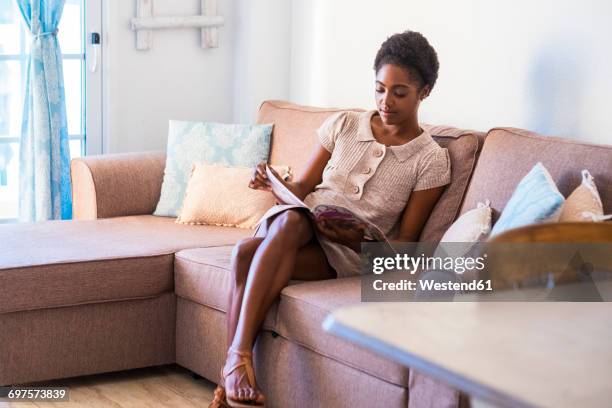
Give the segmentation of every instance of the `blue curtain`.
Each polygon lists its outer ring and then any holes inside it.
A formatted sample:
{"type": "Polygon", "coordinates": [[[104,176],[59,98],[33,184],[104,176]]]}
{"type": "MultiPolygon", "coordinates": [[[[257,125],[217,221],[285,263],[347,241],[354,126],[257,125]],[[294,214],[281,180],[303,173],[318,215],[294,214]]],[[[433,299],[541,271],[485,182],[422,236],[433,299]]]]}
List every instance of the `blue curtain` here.
{"type": "Polygon", "coordinates": [[[72,213],[70,175],[69,170],[70,161],[62,67],[61,53],[57,36],[57,28],[64,8],[64,0],[16,0],[22,15],[32,36],[26,83],[20,150],[19,221],[35,221],[53,219],[71,219],[72,213]]]}

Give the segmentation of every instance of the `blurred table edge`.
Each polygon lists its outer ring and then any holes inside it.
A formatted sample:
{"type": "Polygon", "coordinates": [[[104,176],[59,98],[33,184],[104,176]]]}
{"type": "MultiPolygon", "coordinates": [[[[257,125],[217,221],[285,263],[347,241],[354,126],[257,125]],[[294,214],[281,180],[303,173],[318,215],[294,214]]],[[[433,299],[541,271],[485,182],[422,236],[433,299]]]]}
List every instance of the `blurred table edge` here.
{"type": "MultiPolygon", "coordinates": [[[[380,302],[348,306],[339,308],[326,317],[323,323],[323,328],[327,331],[350,342],[383,356],[404,366],[443,382],[469,395],[473,407],[482,407],[495,406],[512,408],[517,407],[534,407],[547,406],[545,401],[529,402],[478,380],[449,369],[442,364],[435,363],[407,348],[402,348],[384,339],[384,335],[376,335],[377,331],[373,327],[370,333],[366,332],[363,325],[354,324],[356,318],[366,321],[375,322],[379,320],[371,320],[377,309],[381,312],[381,320],[384,307],[391,303],[380,302]]],[[[454,305],[474,305],[478,302],[461,302],[454,305]]],[[[494,302],[486,302],[478,305],[494,305],[494,302]]],[[[604,307],[608,308],[610,304],[606,302],[596,302],[600,304],[605,303],[604,307]]],[[[507,304],[527,304],[523,302],[510,302],[507,304]]],[[[557,304],[567,304],[572,302],[558,302],[557,304]]],[[[415,306],[419,303],[405,303],[415,306]]],[[[526,302],[533,305],[536,303],[526,302]]]]}

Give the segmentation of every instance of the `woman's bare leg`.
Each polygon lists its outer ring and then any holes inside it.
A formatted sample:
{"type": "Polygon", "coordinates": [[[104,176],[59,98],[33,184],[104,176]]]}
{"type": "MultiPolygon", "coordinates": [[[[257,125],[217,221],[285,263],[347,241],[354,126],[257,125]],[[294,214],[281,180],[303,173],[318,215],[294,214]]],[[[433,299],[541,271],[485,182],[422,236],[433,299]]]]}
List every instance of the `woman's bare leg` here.
{"type": "MultiPolygon", "coordinates": [[[[267,311],[282,289],[286,286],[292,275],[298,250],[310,242],[313,236],[312,226],[306,215],[300,212],[290,210],[281,214],[272,224],[270,230],[254,255],[249,272],[236,333],[232,343],[233,348],[239,350],[251,350],[259,327],[262,322],[267,311]]],[[[326,263],[321,266],[324,273],[319,270],[313,270],[313,274],[323,277],[330,277],[326,263]]]]}
{"type": "MultiPolygon", "coordinates": [[[[257,245],[246,279],[244,288],[232,293],[237,296],[242,295],[242,302],[234,300],[232,307],[236,308],[238,303],[242,303],[236,329],[231,328],[234,322],[228,322],[228,333],[235,332],[231,343],[234,350],[248,351],[252,349],[255,338],[267,311],[280,292],[286,285],[292,276],[301,279],[324,279],[333,277],[333,273],[326,260],[324,253],[316,240],[312,240],[313,232],[310,222],[303,213],[289,210],[278,216],[272,223],[264,239],[257,243],[250,241],[242,245],[252,248],[257,245]]],[[[239,400],[255,400],[259,392],[250,386],[246,380],[243,369],[235,371],[226,378],[226,386],[230,395],[239,400]]],[[[231,366],[239,362],[239,357],[230,354],[227,364],[231,366]]]]}
{"type": "MultiPolygon", "coordinates": [[[[263,240],[263,237],[253,237],[244,239],[238,242],[234,248],[232,253],[231,270],[232,275],[230,296],[228,305],[227,324],[227,337],[228,347],[232,343],[238,322],[239,314],[246,285],[249,269],[255,252],[263,240]]],[[[300,248],[298,252],[292,278],[300,280],[317,280],[330,278],[325,269],[321,270],[321,265],[326,261],[324,253],[317,243],[313,242],[300,248]],[[313,274],[312,271],[320,270],[323,274],[313,274]]]]}
{"type": "Polygon", "coordinates": [[[228,345],[232,343],[236,329],[237,324],[249,270],[254,255],[261,242],[265,239],[262,237],[251,237],[240,241],[233,247],[231,262],[231,274],[232,274],[230,295],[228,307],[227,320],[227,339],[228,345]]]}

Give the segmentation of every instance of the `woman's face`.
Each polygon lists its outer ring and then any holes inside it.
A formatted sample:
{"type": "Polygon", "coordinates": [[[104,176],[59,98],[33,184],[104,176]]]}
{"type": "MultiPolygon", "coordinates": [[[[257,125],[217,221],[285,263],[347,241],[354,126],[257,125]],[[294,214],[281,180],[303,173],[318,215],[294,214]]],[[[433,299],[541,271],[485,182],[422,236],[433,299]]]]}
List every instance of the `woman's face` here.
{"type": "Polygon", "coordinates": [[[392,64],[385,64],[378,70],[376,74],[375,97],[378,111],[382,120],[385,125],[396,125],[404,122],[416,118],[419,105],[421,100],[425,98],[429,93],[429,86],[426,85],[421,88],[418,80],[414,79],[408,70],[392,64]]]}

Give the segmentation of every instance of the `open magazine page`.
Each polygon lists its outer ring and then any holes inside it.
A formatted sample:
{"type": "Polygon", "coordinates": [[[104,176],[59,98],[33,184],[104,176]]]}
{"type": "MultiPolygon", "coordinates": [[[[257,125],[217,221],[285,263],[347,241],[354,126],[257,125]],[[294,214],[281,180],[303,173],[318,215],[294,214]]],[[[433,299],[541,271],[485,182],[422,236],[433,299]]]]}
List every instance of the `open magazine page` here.
{"type": "Polygon", "coordinates": [[[364,234],[366,239],[370,239],[380,242],[389,242],[384,233],[374,224],[363,219],[348,209],[344,207],[333,205],[317,205],[314,209],[310,210],[308,206],[286,187],[274,174],[266,164],[266,173],[270,182],[273,191],[277,198],[282,201],[282,204],[299,206],[308,209],[310,214],[316,219],[324,219],[333,220],[336,225],[348,229],[357,227],[362,224],[365,228],[364,234]]]}
{"type": "Polygon", "coordinates": [[[334,220],[335,224],[348,229],[353,228],[359,225],[363,225],[365,228],[364,234],[366,238],[381,242],[387,241],[385,234],[374,224],[363,219],[351,211],[344,207],[333,205],[317,205],[312,211],[317,219],[324,218],[322,219],[334,220]]]}
{"type": "Polygon", "coordinates": [[[266,166],[266,174],[271,184],[273,192],[279,200],[281,200],[283,204],[295,205],[307,208],[309,207],[301,200],[283,184],[281,180],[276,177],[267,164],[266,166]]]}

